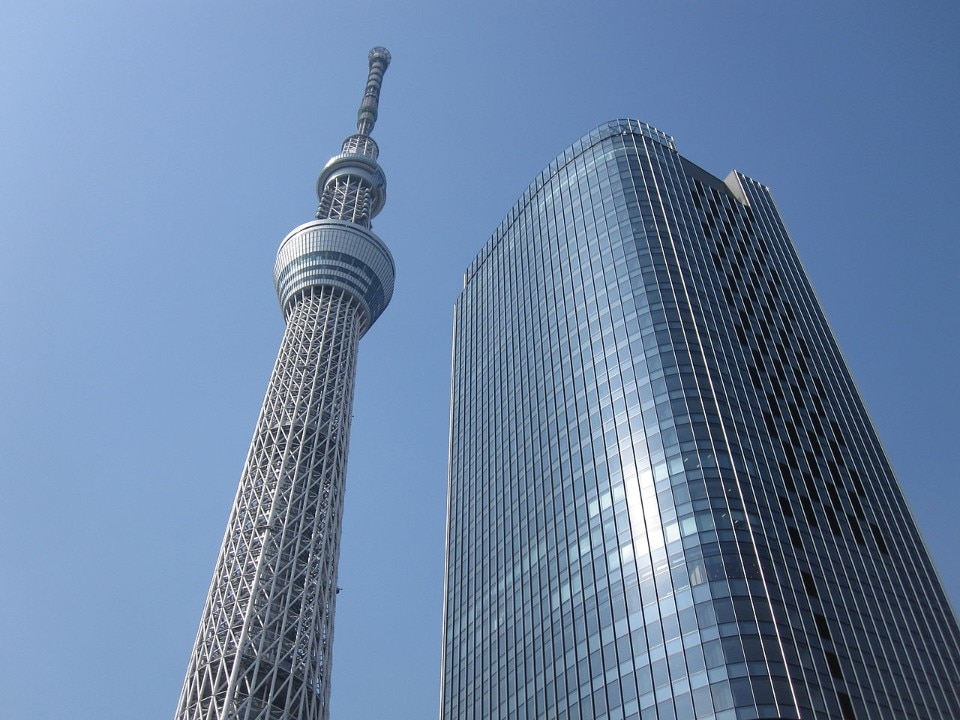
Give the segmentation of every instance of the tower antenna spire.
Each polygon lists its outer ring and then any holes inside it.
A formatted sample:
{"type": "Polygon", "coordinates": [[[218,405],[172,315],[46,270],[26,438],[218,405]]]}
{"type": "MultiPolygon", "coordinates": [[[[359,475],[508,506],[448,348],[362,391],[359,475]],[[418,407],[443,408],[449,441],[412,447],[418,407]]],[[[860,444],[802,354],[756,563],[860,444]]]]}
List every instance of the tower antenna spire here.
{"type": "Polygon", "coordinates": [[[320,173],[317,184],[317,190],[319,202],[316,217],[320,219],[337,219],[355,223],[369,230],[371,219],[382,209],[386,195],[386,177],[377,163],[379,152],[377,144],[370,135],[378,116],[379,97],[384,74],[392,57],[386,48],[378,46],[373,48],[368,54],[369,72],[364,93],[357,115],[357,132],[343,140],[340,154],[332,158],[320,173]]]}
{"type": "Polygon", "coordinates": [[[369,136],[375,125],[378,115],[379,96],[384,74],[391,60],[391,55],[385,47],[377,46],[372,49],[368,55],[369,65],[369,73],[363,97],[358,112],[357,129],[359,134],[369,136]]]}

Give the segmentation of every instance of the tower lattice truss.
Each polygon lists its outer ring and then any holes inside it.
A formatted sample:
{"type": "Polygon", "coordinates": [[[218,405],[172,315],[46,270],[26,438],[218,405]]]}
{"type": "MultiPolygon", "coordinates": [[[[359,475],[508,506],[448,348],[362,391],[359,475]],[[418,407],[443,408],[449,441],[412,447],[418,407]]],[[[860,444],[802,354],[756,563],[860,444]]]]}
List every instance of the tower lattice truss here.
{"type": "Polygon", "coordinates": [[[362,307],[347,293],[324,287],[301,298],[291,314],[251,446],[201,622],[199,650],[191,665],[179,720],[208,720],[324,717],[330,683],[324,683],[332,641],[339,535],[343,504],[343,484],[351,411],[357,346],[363,323],[362,307]]]}
{"type": "Polygon", "coordinates": [[[391,56],[381,47],[370,52],[370,73],[358,116],[358,133],[349,137],[319,175],[317,219],[292,230],[280,245],[273,277],[287,325],[240,482],[202,616],[175,720],[327,720],[328,714],[338,560],[350,420],[359,340],[385,309],[392,295],[395,268],[388,248],[370,231],[370,221],[384,205],[386,178],[377,163],[378,147],[369,134],[376,120],[380,83],[391,56]]]}

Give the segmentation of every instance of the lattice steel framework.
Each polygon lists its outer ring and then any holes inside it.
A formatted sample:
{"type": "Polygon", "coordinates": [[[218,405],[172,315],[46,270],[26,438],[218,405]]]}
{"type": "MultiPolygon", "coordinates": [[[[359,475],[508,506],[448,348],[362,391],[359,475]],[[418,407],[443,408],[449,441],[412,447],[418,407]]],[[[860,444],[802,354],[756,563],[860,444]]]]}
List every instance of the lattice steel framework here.
{"type": "Polygon", "coordinates": [[[374,48],[369,55],[370,73],[358,116],[358,134],[349,137],[320,175],[318,219],[294,229],[281,244],[275,268],[275,282],[287,325],[253,438],[214,573],[176,715],[177,720],[325,720],[328,716],[332,642],[344,483],[358,342],[391,300],[395,267],[388,250],[368,227],[385,202],[385,178],[376,161],[379,149],[368,135],[376,121],[380,84],[391,55],[383,48],[374,48]]]}

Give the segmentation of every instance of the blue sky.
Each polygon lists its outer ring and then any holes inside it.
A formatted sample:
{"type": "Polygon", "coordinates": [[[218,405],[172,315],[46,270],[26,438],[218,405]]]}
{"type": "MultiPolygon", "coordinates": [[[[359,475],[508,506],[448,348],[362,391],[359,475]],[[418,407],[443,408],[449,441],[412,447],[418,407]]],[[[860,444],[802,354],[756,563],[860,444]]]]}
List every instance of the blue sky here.
{"type": "Polygon", "coordinates": [[[277,244],[290,229],[314,216],[316,174],[354,126],[370,46],[383,44],[392,51],[376,133],[389,185],[388,201],[374,228],[395,252],[399,278],[393,303],[361,345],[338,600],[332,709],[336,719],[433,717],[438,709],[451,311],[465,267],[531,179],[565,146],[607,119],[636,116],[675,136],[680,152],[721,178],[734,167],[772,187],[955,604],[960,600],[957,541],[960,288],[955,169],[960,158],[960,7],[956,3],[566,2],[111,2],[85,3],[12,0],[0,12],[0,526],[4,592],[0,596],[0,686],[6,717],[122,719],[172,716],[224,525],[283,328],[270,274],[277,244]]]}

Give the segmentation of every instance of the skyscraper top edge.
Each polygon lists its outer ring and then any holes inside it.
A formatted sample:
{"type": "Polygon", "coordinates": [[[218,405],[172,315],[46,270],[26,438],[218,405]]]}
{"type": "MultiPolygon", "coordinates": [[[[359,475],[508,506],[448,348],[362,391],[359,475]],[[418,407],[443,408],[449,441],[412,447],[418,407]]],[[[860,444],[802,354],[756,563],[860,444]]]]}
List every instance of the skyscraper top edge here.
{"type": "Polygon", "coordinates": [[[641,120],[628,118],[619,118],[604,123],[583,135],[555,157],[546,167],[528,186],[466,270],[464,281],[465,285],[480,268],[508,230],[529,203],[560,170],[602,142],[618,135],[638,135],[657,143],[679,157],[681,161],[690,166],[697,175],[717,186],[724,186],[736,195],[735,190],[727,183],[679,155],[674,138],[668,134],[641,120]]]}

